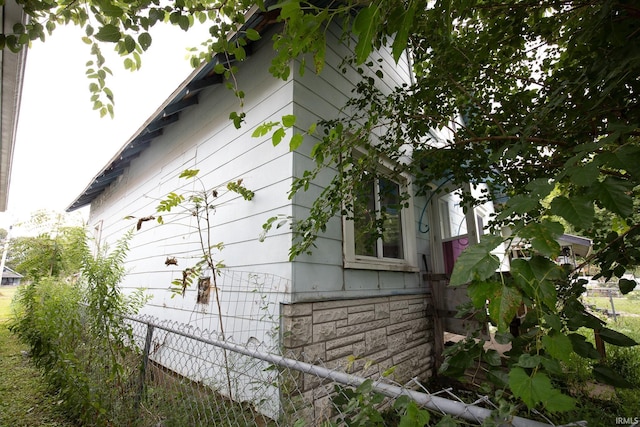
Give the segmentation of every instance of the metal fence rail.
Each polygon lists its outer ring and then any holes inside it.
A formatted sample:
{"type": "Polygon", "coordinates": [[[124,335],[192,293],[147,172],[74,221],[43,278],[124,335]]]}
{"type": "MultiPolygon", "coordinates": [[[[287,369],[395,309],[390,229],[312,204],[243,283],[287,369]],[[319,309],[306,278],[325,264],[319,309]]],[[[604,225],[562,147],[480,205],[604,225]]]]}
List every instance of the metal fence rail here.
{"type": "MultiPolygon", "coordinates": [[[[133,402],[136,426],[293,426],[340,425],[345,418],[353,415],[345,412],[345,407],[335,403],[335,396],[341,389],[335,386],[357,387],[365,382],[367,378],[285,357],[256,346],[237,344],[229,340],[221,340],[217,333],[199,330],[188,325],[146,317],[128,317],[127,321],[133,331],[129,389],[124,395],[133,402]]],[[[478,423],[491,416],[492,404],[485,398],[481,398],[473,404],[464,403],[449,391],[433,394],[392,383],[372,371],[374,391],[393,398],[405,395],[422,406],[442,414],[450,414],[462,420],[478,423]]],[[[550,425],[514,416],[510,421],[513,426],[539,426],[550,425]]],[[[114,411],[124,405],[111,405],[114,411]]]]}

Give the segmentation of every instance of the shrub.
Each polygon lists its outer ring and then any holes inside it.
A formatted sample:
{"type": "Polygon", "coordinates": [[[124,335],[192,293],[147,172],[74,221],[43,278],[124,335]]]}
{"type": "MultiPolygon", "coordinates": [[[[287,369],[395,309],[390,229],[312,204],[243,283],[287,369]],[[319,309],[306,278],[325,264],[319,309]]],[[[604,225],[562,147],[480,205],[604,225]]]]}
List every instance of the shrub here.
{"type": "Polygon", "coordinates": [[[9,328],[30,346],[32,357],[36,365],[42,368],[47,382],[57,390],[69,415],[85,425],[119,425],[118,418],[133,410],[135,399],[122,395],[133,393],[137,389],[129,384],[137,378],[137,367],[127,362],[137,350],[132,344],[132,332],[122,316],[136,311],[145,302],[140,292],[128,297],[122,294],[118,286],[124,275],[124,262],[128,248],[127,243],[131,235],[127,235],[109,255],[101,254],[94,258],[86,250],[82,257],[82,276],[76,285],[52,278],[44,278],[20,289],[16,301],[15,317],[9,328]],[[130,407],[112,408],[117,403],[127,402],[130,407]]]}

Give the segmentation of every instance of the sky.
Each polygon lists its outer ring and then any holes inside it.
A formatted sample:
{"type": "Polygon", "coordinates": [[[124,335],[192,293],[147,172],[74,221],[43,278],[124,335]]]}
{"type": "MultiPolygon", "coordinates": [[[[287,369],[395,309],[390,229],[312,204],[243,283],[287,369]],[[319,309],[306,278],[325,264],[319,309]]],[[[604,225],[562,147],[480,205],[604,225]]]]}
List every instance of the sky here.
{"type": "MultiPolygon", "coordinates": [[[[0,213],[0,228],[6,228],[29,219],[32,212],[43,209],[62,213],[75,199],[112,157],[193,70],[187,58],[187,48],[198,46],[206,37],[206,29],[200,28],[186,33],[175,27],[168,27],[152,32],[153,44],[143,55],[141,70],[133,72],[124,69],[121,58],[112,51],[112,45],[103,45],[102,50],[114,75],[107,84],[115,94],[115,118],[101,118],[90,102],[89,81],[85,75],[87,61],[91,60],[90,47],[81,41],[82,31],[74,27],[61,27],[44,42],[35,42],[28,52],[15,146],[7,212],[0,213]]],[[[88,218],[88,208],[79,210],[79,215],[88,218]]]]}

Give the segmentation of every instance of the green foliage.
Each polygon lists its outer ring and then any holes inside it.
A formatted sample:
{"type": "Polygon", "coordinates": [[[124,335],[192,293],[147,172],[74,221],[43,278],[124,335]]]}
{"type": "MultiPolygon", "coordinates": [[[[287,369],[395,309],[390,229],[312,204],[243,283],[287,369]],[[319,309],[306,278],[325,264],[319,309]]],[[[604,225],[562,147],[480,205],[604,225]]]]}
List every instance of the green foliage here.
{"type": "MultiPolygon", "coordinates": [[[[345,425],[350,427],[367,426],[383,426],[396,425],[400,427],[422,427],[428,424],[431,418],[430,412],[418,406],[418,404],[407,396],[400,396],[393,401],[392,408],[381,410],[386,399],[384,395],[376,391],[372,380],[368,379],[355,388],[338,385],[335,386],[335,393],[331,400],[338,412],[337,425],[345,425]]],[[[435,425],[442,426],[455,426],[459,424],[447,417],[446,417],[435,425]]]]}
{"type": "MultiPolygon", "coordinates": [[[[28,19],[25,24],[17,24],[0,35],[0,48],[16,52],[38,39],[43,40],[61,25],[75,25],[83,29],[84,35],[82,39],[87,46],[93,59],[86,63],[86,74],[89,79],[90,100],[101,117],[114,114],[114,95],[106,83],[113,72],[106,65],[101,49],[106,45],[122,56],[124,68],[133,71],[138,70],[142,64],[142,54],[152,46],[151,28],[161,25],[173,25],[186,32],[197,23],[208,22],[211,39],[204,42],[202,49],[193,49],[191,63],[196,68],[202,61],[210,61],[216,53],[222,52],[241,62],[247,55],[246,48],[248,41],[260,40],[260,34],[254,29],[238,32],[239,37],[228,38],[228,33],[237,31],[236,24],[244,24],[244,15],[256,2],[245,0],[228,2],[213,0],[185,0],[165,5],[142,0],[122,2],[106,1],[54,1],[44,2],[29,0],[20,4],[28,19]]],[[[231,79],[236,70],[234,66],[226,68],[221,71],[231,79]]],[[[236,96],[241,100],[243,96],[232,82],[236,96]]]]}
{"type": "Polygon", "coordinates": [[[85,250],[85,227],[65,224],[63,218],[54,216],[46,212],[37,212],[31,219],[29,223],[31,229],[38,234],[34,236],[19,236],[10,240],[7,261],[7,265],[23,275],[25,281],[37,281],[44,277],[50,277],[65,278],[70,277],[79,272],[81,267],[82,255],[85,250]]]}
{"type": "MultiPolygon", "coordinates": [[[[354,57],[342,59],[362,75],[341,118],[320,123],[324,133],[311,152],[316,167],[295,178],[290,195],[307,190],[325,167],[338,171],[312,204],[308,218],[292,218],[296,239],[290,253],[291,258],[310,251],[333,217],[353,212],[353,196],[363,190],[363,174],[381,158],[397,161],[393,176],[412,176],[416,194],[432,195],[431,186],[446,177],[453,189],[487,183],[490,189],[474,197],[468,190],[463,196],[467,208],[490,201],[501,202],[490,226],[495,235],[508,228],[509,238],[490,237],[470,248],[455,267],[452,284],[468,284],[476,308],[488,301],[488,316],[498,327],[502,338],[513,345],[508,362],[511,390],[530,407],[539,406],[555,411],[571,409],[571,401],[557,394],[554,382],[561,373],[560,354],[570,340],[572,352],[597,361],[597,351],[577,330],[601,330],[603,323],[588,312],[579,299],[584,289],[568,269],[560,269],[552,263],[561,250],[555,239],[567,228],[593,239],[594,249],[588,260],[606,281],[640,265],[640,110],[637,106],[640,89],[640,22],[635,4],[622,0],[552,2],[453,0],[440,2],[384,0],[343,2],[325,7],[295,0],[271,6],[283,25],[273,39],[275,58],[269,70],[277,78],[288,79],[293,58],[300,58],[302,73],[309,53],[318,72],[324,67],[326,29],[333,21],[342,23],[345,41],[356,35],[354,57]],[[374,50],[388,47],[397,62],[408,46],[415,78],[410,84],[390,91],[381,91],[383,72],[369,57],[374,50]],[[491,252],[502,242],[507,246],[516,241],[528,244],[532,257],[515,263],[511,275],[492,275],[499,263],[491,252]],[[522,327],[526,332],[514,339],[505,332],[520,302],[527,312],[522,327]],[[405,152],[412,151],[412,162],[398,161],[405,152]],[[543,392],[559,397],[552,402],[539,395],[543,392]],[[521,366],[525,361],[537,363],[535,368],[521,366]],[[365,152],[355,157],[354,147],[365,152]]],[[[27,2],[22,6],[32,20],[1,36],[0,45],[14,51],[66,22],[83,26],[94,60],[86,64],[94,106],[103,115],[112,114],[112,95],[105,83],[109,73],[97,42],[111,43],[125,58],[125,68],[139,69],[141,52],[153,42],[145,33],[158,22],[167,22],[186,31],[197,21],[210,22],[212,41],[192,58],[194,66],[223,51],[229,61],[215,65],[215,71],[224,76],[242,106],[244,95],[234,78],[237,69],[230,59],[244,60],[248,41],[259,38],[257,32],[240,30],[239,37],[226,37],[245,23],[244,14],[254,3],[186,0],[161,7],[151,2],[63,2],[55,3],[27,2]]],[[[271,142],[277,146],[296,123],[294,116],[285,116],[280,123],[270,123],[257,128],[253,135],[261,137],[272,131],[271,142]]],[[[210,214],[212,197],[185,197],[196,217],[210,214]]],[[[205,263],[213,272],[216,266],[209,255],[213,244],[201,239],[205,263]]],[[[242,126],[246,114],[241,110],[228,115],[237,129],[242,126]]],[[[616,381],[600,367],[592,367],[594,377],[616,381]]],[[[304,138],[292,132],[290,149],[298,149],[304,138]]],[[[618,281],[623,292],[628,292],[634,283],[627,279],[618,281]]],[[[168,200],[164,206],[171,212],[184,201],[168,200]]],[[[608,340],[627,344],[631,342],[605,331],[608,340]]]]}
{"type": "Polygon", "coordinates": [[[499,266],[500,261],[497,256],[490,253],[503,241],[499,236],[489,235],[485,235],[479,244],[473,246],[463,253],[456,263],[450,281],[451,286],[456,286],[466,284],[475,280],[484,280],[494,275],[499,266]]]}
{"type": "MultiPolygon", "coordinates": [[[[0,345],[0,370],[2,377],[0,384],[0,426],[39,426],[72,427],[77,425],[66,418],[64,413],[57,403],[59,400],[56,395],[48,390],[48,386],[43,380],[40,370],[31,364],[25,362],[24,353],[30,349],[18,340],[6,327],[3,316],[2,297],[0,297],[0,345]]],[[[2,293],[6,293],[6,289],[2,289],[2,293]]]]}
{"type": "MultiPolygon", "coordinates": [[[[185,296],[187,289],[196,283],[203,283],[205,280],[212,291],[218,311],[219,329],[221,340],[225,340],[225,329],[217,278],[221,269],[225,267],[222,262],[216,260],[216,256],[224,247],[223,242],[213,243],[213,220],[216,209],[225,202],[224,196],[229,193],[239,194],[244,200],[250,201],[255,196],[254,192],[245,187],[242,179],[229,182],[223,187],[211,189],[206,187],[202,179],[198,176],[200,171],[196,169],[187,169],[180,173],[179,178],[193,180],[198,188],[182,194],[171,192],[157,206],[156,213],[165,213],[173,216],[175,221],[186,218],[195,218],[194,233],[198,238],[199,248],[195,263],[191,260],[189,266],[182,269],[180,276],[172,280],[170,289],[172,298],[178,295],[185,296]]],[[[229,397],[232,397],[231,372],[226,350],[223,351],[229,397]]],[[[136,229],[140,230],[142,222],[156,218],[152,214],[138,219],[136,229]]],[[[164,265],[178,265],[178,260],[174,257],[168,257],[164,265]]],[[[165,224],[165,218],[159,215],[158,224],[165,224]]],[[[197,303],[208,304],[208,299],[204,302],[198,298],[197,303]]]]}
{"type": "MultiPolygon", "coordinates": [[[[609,343],[632,345],[634,341],[609,332],[579,301],[584,286],[573,278],[571,268],[555,265],[561,249],[556,239],[568,228],[594,240],[594,251],[587,261],[597,266],[605,279],[620,277],[640,263],[639,172],[637,162],[640,151],[640,113],[635,107],[640,89],[634,76],[640,72],[639,45],[640,21],[626,1],[610,0],[597,3],[574,1],[560,7],[552,2],[527,3],[513,1],[494,3],[460,0],[430,3],[377,0],[362,7],[350,3],[334,9],[303,8],[301,3],[284,4],[281,16],[299,32],[303,21],[311,27],[308,36],[336,17],[343,19],[345,36],[356,34],[355,56],[344,60],[362,74],[341,119],[320,122],[325,134],[311,152],[317,166],[295,179],[291,194],[307,190],[325,167],[338,171],[313,204],[308,217],[293,219],[296,238],[290,257],[311,251],[317,236],[324,232],[330,219],[353,212],[353,194],[359,194],[363,173],[381,158],[396,160],[409,149],[413,162],[398,162],[392,173],[412,175],[416,194],[432,195],[431,185],[447,177],[451,189],[488,183],[489,191],[462,194],[467,209],[506,195],[490,225],[493,235],[470,247],[456,262],[450,283],[455,286],[466,284],[479,315],[486,302],[488,318],[495,324],[504,342],[513,345],[506,361],[510,374],[507,382],[513,394],[523,400],[529,408],[540,407],[552,412],[572,410],[574,403],[558,385],[567,351],[598,361],[596,348],[575,331],[581,328],[604,331],[609,343]],[[416,81],[389,93],[381,91],[383,74],[369,58],[370,52],[390,45],[397,61],[405,45],[411,49],[416,81]],[[500,263],[492,251],[501,245],[508,249],[514,242],[527,245],[531,257],[513,262],[510,274],[495,275],[500,263]],[[516,338],[506,332],[520,308],[527,314],[521,320],[522,334],[516,338]],[[365,154],[353,156],[356,147],[365,154]],[[499,234],[508,228],[509,238],[499,234]]],[[[457,372],[469,365],[469,357],[489,357],[483,350],[451,352],[445,365],[457,372]]],[[[601,380],[620,384],[608,370],[593,364],[592,375],[601,380]]],[[[636,281],[619,280],[623,292],[630,291],[636,281]]],[[[284,137],[279,128],[274,131],[275,144],[284,137]]],[[[504,384],[505,377],[495,372],[496,383],[504,384]]],[[[273,127],[260,129],[260,135],[268,133],[273,127]]]]}
{"type": "Polygon", "coordinates": [[[16,301],[16,314],[9,328],[29,345],[32,357],[38,367],[42,368],[47,382],[58,391],[60,402],[68,413],[84,425],[106,425],[119,422],[109,419],[110,410],[117,400],[116,395],[127,392],[124,386],[131,377],[135,377],[136,369],[125,368],[124,360],[135,351],[132,347],[132,331],[121,316],[134,313],[146,302],[141,292],[126,296],[122,294],[118,285],[125,272],[123,264],[127,251],[128,234],[109,255],[103,253],[94,258],[86,251],[82,260],[82,275],[78,283],[72,284],[49,277],[20,288],[16,301]]]}
{"type": "MultiPolygon", "coordinates": [[[[183,269],[181,276],[171,282],[172,297],[179,295],[184,296],[187,288],[193,285],[206,270],[212,274],[214,289],[217,296],[217,288],[215,284],[218,269],[223,268],[224,264],[214,258],[224,247],[223,242],[213,243],[212,238],[213,216],[217,207],[225,202],[223,198],[227,193],[238,193],[244,200],[251,201],[256,194],[244,186],[242,179],[228,182],[223,188],[207,189],[204,183],[199,177],[200,169],[186,169],[179,174],[179,179],[194,180],[199,188],[180,194],[172,191],[166,195],[164,199],[160,200],[156,208],[156,213],[161,214],[157,218],[153,215],[137,218],[136,230],[140,230],[144,222],[154,219],[160,224],[165,224],[165,217],[172,216],[174,221],[182,217],[196,218],[195,231],[200,245],[198,259],[191,265],[183,269]]],[[[130,216],[125,219],[136,219],[135,217],[130,216]]],[[[179,260],[175,259],[174,265],[178,264],[179,260]]]]}
{"type": "Polygon", "coordinates": [[[230,191],[234,192],[242,196],[244,200],[251,201],[256,194],[242,185],[242,179],[234,182],[229,182],[226,187],[230,191]]]}
{"type": "Polygon", "coordinates": [[[522,399],[529,408],[532,408],[541,405],[550,412],[565,411],[573,409],[575,405],[574,399],[561,393],[561,391],[553,387],[548,376],[541,372],[533,372],[530,376],[523,368],[518,367],[511,369],[509,375],[509,385],[512,391],[515,396],[522,399]]]}

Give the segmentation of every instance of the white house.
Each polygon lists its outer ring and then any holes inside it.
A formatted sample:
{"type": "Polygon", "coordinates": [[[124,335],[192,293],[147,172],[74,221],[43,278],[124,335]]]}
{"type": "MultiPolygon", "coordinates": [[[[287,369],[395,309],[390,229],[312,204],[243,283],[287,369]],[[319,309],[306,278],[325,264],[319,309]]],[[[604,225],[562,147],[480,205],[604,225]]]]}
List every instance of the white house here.
{"type": "MultiPolygon", "coordinates": [[[[228,117],[239,108],[237,100],[213,71],[216,61],[223,61],[222,56],[193,72],[125,144],[71,204],[68,211],[90,204],[90,223],[99,242],[114,242],[137,223],[124,217],[142,218],[156,214],[157,203],[171,192],[185,192],[193,182],[178,177],[185,169],[200,169],[198,177],[205,189],[223,189],[227,183],[239,180],[256,195],[249,202],[229,192],[217,199],[211,230],[212,242],[225,242],[219,256],[226,266],[216,281],[222,319],[213,296],[199,304],[197,285],[174,299],[168,289],[198,253],[199,238],[190,228],[195,218],[166,219],[163,226],[146,221],[132,240],[128,263],[130,272],[122,285],[127,289],[146,288],[152,297],[143,312],[159,317],[189,323],[203,329],[222,331],[225,338],[242,344],[274,346],[278,337],[285,353],[308,361],[345,367],[350,356],[356,357],[352,369],[357,372],[369,361],[384,369],[396,365],[395,377],[400,383],[415,377],[426,380],[433,372],[433,328],[429,282],[424,280],[425,273],[445,273],[444,252],[449,251],[448,262],[454,259],[463,240],[475,239],[483,231],[473,215],[464,215],[452,194],[431,200],[424,196],[410,198],[408,206],[397,214],[398,231],[365,251],[356,247],[354,223],[337,217],[319,239],[312,255],[288,260],[293,234],[287,226],[270,231],[262,243],[259,238],[266,219],[275,216],[304,218],[323,183],[288,198],[292,180],[313,166],[309,153],[314,141],[309,137],[297,151],[291,151],[285,142],[274,148],[269,134],[257,139],[251,135],[258,125],[292,114],[298,118],[292,132],[300,132],[320,119],[336,118],[360,76],[354,69],[340,70],[342,58],[349,54],[349,48],[339,41],[339,27],[328,37],[325,68],[319,76],[310,69],[301,76],[298,72],[299,62],[293,62],[289,80],[275,80],[268,71],[273,54],[270,44],[271,35],[279,29],[258,12],[252,12],[246,24],[260,31],[262,39],[251,44],[251,55],[240,65],[237,79],[245,95],[246,123],[238,130],[228,117]]],[[[411,79],[410,59],[404,56],[397,65],[388,51],[372,54],[382,59],[387,92],[411,79]]],[[[411,191],[410,177],[405,183],[373,181],[373,193],[379,185],[406,186],[411,191]]],[[[162,363],[161,347],[155,357],[162,363]]]]}

